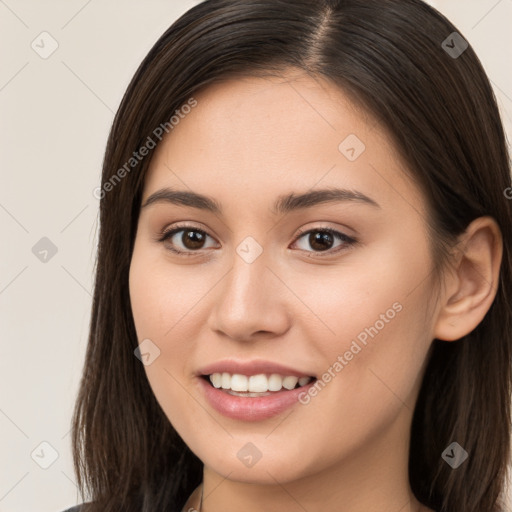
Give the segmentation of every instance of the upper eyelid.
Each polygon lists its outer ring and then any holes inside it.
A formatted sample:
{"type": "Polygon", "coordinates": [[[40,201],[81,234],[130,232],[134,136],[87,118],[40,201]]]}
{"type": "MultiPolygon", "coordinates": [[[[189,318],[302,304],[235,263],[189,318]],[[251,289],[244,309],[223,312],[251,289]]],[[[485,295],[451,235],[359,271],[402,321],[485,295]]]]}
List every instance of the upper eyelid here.
{"type": "MultiPolygon", "coordinates": [[[[164,228],[161,232],[162,237],[167,235],[171,233],[175,233],[187,229],[191,230],[195,229],[196,230],[204,233],[212,238],[215,238],[204,228],[195,226],[192,224],[185,224],[183,225],[175,225],[169,228],[164,228]]],[[[346,233],[339,229],[326,226],[313,226],[315,227],[304,228],[300,228],[294,238],[295,241],[299,237],[312,231],[333,231],[345,236],[348,238],[354,239],[354,237],[346,233]]]]}
{"type": "Polygon", "coordinates": [[[191,224],[187,224],[185,225],[175,225],[169,228],[164,228],[159,235],[159,238],[162,239],[167,236],[173,233],[173,235],[180,231],[190,230],[190,231],[194,230],[202,232],[211,238],[216,238],[210,234],[207,230],[201,227],[198,227],[191,224]]]}
{"type": "MultiPolygon", "coordinates": [[[[296,243],[301,238],[308,233],[316,231],[324,231],[333,232],[335,236],[339,239],[343,237],[349,240],[350,243],[355,244],[359,241],[356,238],[338,229],[326,226],[313,226],[315,227],[303,228],[299,228],[298,232],[294,237],[292,243],[296,243]]],[[[201,232],[213,239],[218,243],[214,236],[210,235],[207,230],[193,225],[189,223],[187,224],[179,225],[175,225],[168,229],[164,229],[158,239],[159,241],[163,241],[172,234],[172,237],[181,231],[192,230],[200,231],[201,232]]],[[[198,253],[202,250],[195,251],[178,249],[178,252],[193,254],[194,253],[198,253]]],[[[332,250],[325,251],[325,254],[330,254],[332,250]]],[[[309,252],[316,252],[314,251],[306,251],[309,252]]]]}

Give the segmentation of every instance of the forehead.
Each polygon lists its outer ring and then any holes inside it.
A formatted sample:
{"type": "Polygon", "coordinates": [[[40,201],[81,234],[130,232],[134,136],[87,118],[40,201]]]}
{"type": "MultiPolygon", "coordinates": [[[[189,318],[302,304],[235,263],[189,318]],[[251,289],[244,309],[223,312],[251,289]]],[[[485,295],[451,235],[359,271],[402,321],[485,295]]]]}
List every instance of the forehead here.
{"type": "Polygon", "coordinates": [[[303,191],[314,188],[337,187],[362,190],[371,197],[379,197],[384,206],[396,204],[397,198],[421,209],[422,195],[409,178],[406,168],[386,132],[367,111],[354,104],[343,91],[328,81],[299,73],[277,77],[239,77],[211,84],[194,94],[197,106],[184,115],[157,147],[145,183],[144,198],[164,186],[195,191],[217,197],[220,202],[237,202],[241,207],[250,200],[273,202],[274,197],[294,190],[303,191]]]}

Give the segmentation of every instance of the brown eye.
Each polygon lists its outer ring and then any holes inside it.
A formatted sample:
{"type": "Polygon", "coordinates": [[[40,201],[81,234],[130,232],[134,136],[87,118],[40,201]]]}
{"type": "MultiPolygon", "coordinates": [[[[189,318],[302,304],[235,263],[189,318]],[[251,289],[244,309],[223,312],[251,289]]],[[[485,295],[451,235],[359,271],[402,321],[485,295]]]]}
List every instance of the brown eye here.
{"type": "Polygon", "coordinates": [[[334,242],[334,238],[332,234],[327,232],[320,232],[310,232],[309,234],[308,241],[311,247],[317,250],[322,251],[330,249],[334,242]]]}
{"type": "Polygon", "coordinates": [[[171,251],[178,253],[186,254],[196,252],[206,248],[205,245],[209,236],[207,233],[192,226],[186,227],[178,227],[164,233],[162,237],[159,240],[167,245],[171,251]]]}
{"type": "Polygon", "coordinates": [[[318,228],[302,232],[296,240],[295,244],[303,238],[307,243],[302,245],[308,245],[313,251],[310,250],[306,247],[298,247],[309,252],[329,252],[329,254],[342,250],[357,243],[355,239],[344,234],[336,230],[329,228],[318,228]],[[340,242],[338,245],[334,246],[336,241],[340,242]]]}
{"type": "Polygon", "coordinates": [[[205,241],[206,236],[203,232],[188,230],[184,230],[180,240],[187,249],[201,249],[205,241]]]}

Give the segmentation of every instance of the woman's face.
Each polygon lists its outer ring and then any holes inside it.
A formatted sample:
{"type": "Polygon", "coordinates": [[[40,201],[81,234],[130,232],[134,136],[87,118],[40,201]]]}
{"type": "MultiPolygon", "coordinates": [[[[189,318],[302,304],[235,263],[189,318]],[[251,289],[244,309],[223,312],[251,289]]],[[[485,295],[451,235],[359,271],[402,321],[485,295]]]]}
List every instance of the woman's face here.
{"type": "Polygon", "coordinates": [[[245,78],[211,85],[195,96],[197,103],[158,146],[146,178],[130,274],[130,295],[137,334],[150,386],[172,425],[207,467],[232,479],[251,482],[287,482],[335,467],[371,467],[374,459],[406,463],[410,424],[428,350],[434,336],[435,311],[427,311],[435,292],[423,195],[405,175],[405,168],[383,130],[369,116],[349,102],[343,92],[328,82],[290,73],[285,78],[245,78]],[[214,385],[202,376],[213,374],[214,385]]]}

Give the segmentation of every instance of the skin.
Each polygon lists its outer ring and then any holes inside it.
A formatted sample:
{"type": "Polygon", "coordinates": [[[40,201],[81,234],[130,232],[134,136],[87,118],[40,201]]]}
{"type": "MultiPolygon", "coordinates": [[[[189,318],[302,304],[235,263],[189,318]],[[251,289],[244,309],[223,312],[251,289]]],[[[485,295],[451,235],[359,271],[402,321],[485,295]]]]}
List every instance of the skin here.
{"type": "MultiPolygon", "coordinates": [[[[408,457],[411,420],[432,339],[456,340],[479,324],[494,299],[501,254],[500,231],[490,217],[472,222],[454,253],[452,265],[443,275],[442,287],[436,285],[427,231],[425,201],[421,190],[413,183],[385,131],[332,83],[289,70],[283,77],[238,78],[211,85],[193,95],[199,103],[156,148],[144,186],[142,204],[155,192],[165,186],[212,196],[223,207],[222,215],[160,201],[141,209],[130,273],[130,297],[139,342],[149,337],[161,353],[145,370],[152,389],[172,425],[205,466],[203,512],[260,511],[405,512],[428,511],[413,497],[408,480],[408,457]],[[306,406],[298,403],[280,415],[257,423],[228,419],[211,408],[200,390],[196,373],[201,366],[226,358],[271,360],[320,377],[347,351],[358,334],[374,324],[396,302],[403,307],[306,406]],[[279,195],[328,187],[358,190],[378,203],[377,207],[356,200],[326,203],[281,215],[271,211],[274,201],[279,195]],[[348,247],[334,237],[323,252],[297,231],[330,227],[357,239],[357,244],[348,247]],[[163,231],[183,222],[208,233],[203,249],[183,245],[182,231],[166,242],[156,241],[163,231]],[[355,161],[349,161],[337,147],[350,134],[356,134],[367,148],[355,161]],[[262,246],[263,253],[250,265],[236,253],[237,246],[250,235],[262,246]],[[241,463],[236,453],[250,441],[262,453],[261,459],[250,468],[241,463]],[[194,253],[191,257],[170,252],[173,247],[194,253]]],[[[184,509],[200,507],[198,487],[184,509]]]]}

